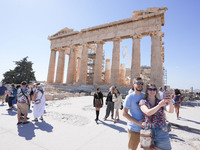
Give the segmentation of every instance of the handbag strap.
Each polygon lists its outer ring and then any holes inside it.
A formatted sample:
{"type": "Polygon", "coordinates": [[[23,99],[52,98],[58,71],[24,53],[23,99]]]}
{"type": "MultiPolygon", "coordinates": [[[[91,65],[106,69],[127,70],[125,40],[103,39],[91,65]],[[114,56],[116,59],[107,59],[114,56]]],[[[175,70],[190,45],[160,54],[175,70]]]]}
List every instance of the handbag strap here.
{"type": "Polygon", "coordinates": [[[24,93],[22,89],[21,90],[22,93],[26,98],[28,101],[28,98],[24,93]]]}

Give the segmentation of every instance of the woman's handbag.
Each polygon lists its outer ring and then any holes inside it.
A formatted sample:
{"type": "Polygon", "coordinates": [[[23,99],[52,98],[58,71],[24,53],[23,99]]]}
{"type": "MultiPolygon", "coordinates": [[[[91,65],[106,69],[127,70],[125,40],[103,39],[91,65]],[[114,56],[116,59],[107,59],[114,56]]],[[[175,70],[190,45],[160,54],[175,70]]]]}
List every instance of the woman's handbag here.
{"type": "Polygon", "coordinates": [[[140,132],[140,140],[141,148],[153,148],[154,146],[152,133],[152,129],[151,128],[149,129],[141,129],[140,132]]]}
{"type": "Polygon", "coordinates": [[[153,115],[151,118],[150,127],[149,129],[144,128],[140,130],[140,140],[141,148],[154,148],[154,143],[152,131],[151,127],[153,119],[153,115]]]}
{"type": "Polygon", "coordinates": [[[121,110],[123,109],[123,103],[121,103],[120,111],[121,110]]]}
{"type": "Polygon", "coordinates": [[[43,94],[42,95],[40,99],[38,99],[34,100],[35,105],[36,104],[39,104],[41,101],[43,94]]]}
{"type": "Polygon", "coordinates": [[[34,100],[35,104],[39,104],[41,101],[41,99],[38,99],[34,100]]]}
{"type": "Polygon", "coordinates": [[[95,99],[95,107],[100,108],[102,107],[102,104],[100,99],[95,99]]]}

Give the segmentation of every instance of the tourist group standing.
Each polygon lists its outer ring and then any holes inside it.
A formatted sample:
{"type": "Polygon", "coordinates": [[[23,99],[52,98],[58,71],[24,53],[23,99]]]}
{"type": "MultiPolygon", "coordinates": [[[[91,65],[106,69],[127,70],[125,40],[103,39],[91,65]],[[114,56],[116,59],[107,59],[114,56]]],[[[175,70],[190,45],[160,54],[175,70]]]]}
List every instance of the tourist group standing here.
{"type": "Polygon", "coordinates": [[[38,117],[41,120],[43,120],[43,116],[45,108],[45,94],[43,86],[42,86],[38,83],[30,86],[25,82],[27,81],[23,81],[20,85],[15,86],[14,84],[11,84],[11,88],[9,89],[5,87],[5,84],[2,84],[1,88],[0,86],[0,95],[2,100],[2,104],[4,104],[5,98],[8,103],[9,107],[7,110],[10,111],[14,108],[14,104],[17,104],[17,121],[18,119],[17,125],[21,124],[25,124],[29,123],[28,119],[29,119],[27,116],[29,111],[31,107],[31,101],[34,105],[33,108],[33,112],[34,120],[32,121],[38,121],[38,117]]]}
{"type": "MultiPolygon", "coordinates": [[[[107,105],[106,108],[106,113],[104,119],[105,122],[111,113],[111,119],[112,119],[114,123],[118,123],[116,122],[119,121],[119,109],[123,108],[122,107],[122,96],[121,96],[119,91],[116,87],[112,86],[111,86],[107,95],[105,103],[107,105]]],[[[96,116],[95,121],[97,122],[99,119],[100,108],[104,107],[103,106],[103,95],[100,89],[101,88],[97,88],[97,92],[94,95],[93,101],[93,105],[95,108],[96,112],[96,116]]]]}

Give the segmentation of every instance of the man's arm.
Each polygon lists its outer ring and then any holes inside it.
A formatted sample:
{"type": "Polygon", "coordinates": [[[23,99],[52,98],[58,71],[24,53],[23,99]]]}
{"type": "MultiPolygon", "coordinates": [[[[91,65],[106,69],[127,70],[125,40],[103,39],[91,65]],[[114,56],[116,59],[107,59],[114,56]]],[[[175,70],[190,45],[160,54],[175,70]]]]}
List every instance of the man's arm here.
{"type": "Polygon", "coordinates": [[[129,109],[128,108],[124,108],[123,111],[123,116],[129,120],[130,121],[136,124],[141,127],[143,127],[142,122],[144,121],[142,120],[139,121],[129,115],[128,112],[129,109]]]}

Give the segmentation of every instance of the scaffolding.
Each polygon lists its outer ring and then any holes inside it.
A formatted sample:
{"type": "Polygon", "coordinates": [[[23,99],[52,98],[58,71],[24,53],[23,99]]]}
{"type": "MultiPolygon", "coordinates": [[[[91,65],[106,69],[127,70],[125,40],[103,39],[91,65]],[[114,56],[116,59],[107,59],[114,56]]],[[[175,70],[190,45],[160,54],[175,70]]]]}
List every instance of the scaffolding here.
{"type": "Polygon", "coordinates": [[[166,85],[167,85],[167,70],[165,69],[163,69],[163,84],[166,85]]]}

